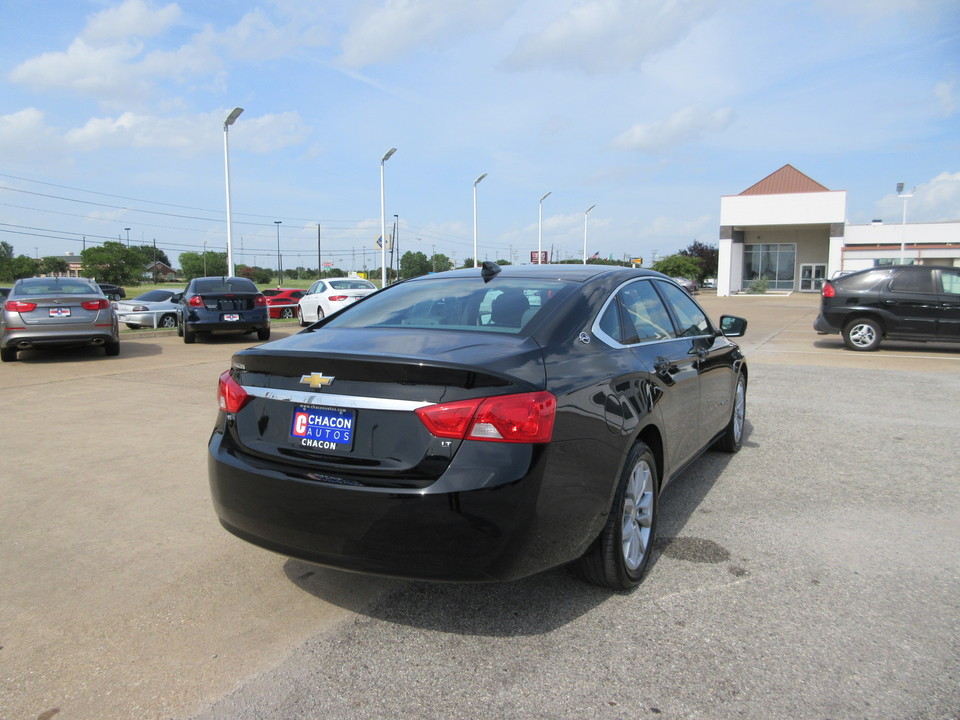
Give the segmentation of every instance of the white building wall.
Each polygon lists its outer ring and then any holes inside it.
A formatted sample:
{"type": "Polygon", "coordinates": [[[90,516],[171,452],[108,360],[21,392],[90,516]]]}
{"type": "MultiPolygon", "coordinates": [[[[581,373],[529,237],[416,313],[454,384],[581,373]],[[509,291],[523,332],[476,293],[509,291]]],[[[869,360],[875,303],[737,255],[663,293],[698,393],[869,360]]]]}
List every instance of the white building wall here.
{"type": "Polygon", "coordinates": [[[820,224],[829,223],[841,223],[845,221],[846,191],[830,191],[826,192],[778,194],[770,195],[746,195],[726,196],[721,199],[720,225],[737,227],[750,226],[820,224]]]}

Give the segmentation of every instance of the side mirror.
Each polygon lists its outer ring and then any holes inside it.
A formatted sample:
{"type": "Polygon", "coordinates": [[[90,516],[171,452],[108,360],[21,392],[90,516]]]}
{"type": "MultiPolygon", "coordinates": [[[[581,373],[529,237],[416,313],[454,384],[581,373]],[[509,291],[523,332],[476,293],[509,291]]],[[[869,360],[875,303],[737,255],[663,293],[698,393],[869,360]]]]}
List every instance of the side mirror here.
{"type": "Polygon", "coordinates": [[[746,319],[738,316],[723,315],[720,319],[720,328],[722,333],[728,337],[741,337],[745,334],[748,324],[746,319]]]}

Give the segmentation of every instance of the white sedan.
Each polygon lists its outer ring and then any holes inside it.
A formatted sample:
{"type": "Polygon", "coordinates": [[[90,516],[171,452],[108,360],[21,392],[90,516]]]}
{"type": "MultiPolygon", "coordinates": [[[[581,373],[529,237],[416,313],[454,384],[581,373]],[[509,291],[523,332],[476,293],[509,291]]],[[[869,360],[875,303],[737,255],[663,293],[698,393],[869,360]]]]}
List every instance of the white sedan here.
{"type": "Polygon", "coordinates": [[[300,300],[298,307],[298,317],[301,325],[306,325],[317,321],[355,302],[359,299],[376,291],[377,287],[372,282],[359,278],[337,278],[317,281],[311,286],[300,300]]]}

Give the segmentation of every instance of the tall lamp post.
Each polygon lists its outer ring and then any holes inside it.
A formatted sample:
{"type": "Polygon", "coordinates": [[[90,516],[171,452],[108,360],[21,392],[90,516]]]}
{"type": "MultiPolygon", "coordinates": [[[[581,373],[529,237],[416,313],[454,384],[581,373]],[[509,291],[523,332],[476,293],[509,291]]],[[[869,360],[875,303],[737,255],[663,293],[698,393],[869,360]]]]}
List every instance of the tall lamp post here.
{"type": "Polygon", "coordinates": [[[903,200],[903,209],[901,235],[901,241],[900,264],[904,264],[905,260],[906,221],[907,213],[907,199],[914,197],[912,193],[904,193],[904,183],[897,183],[897,189],[898,197],[903,200]]]}
{"type": "Polygon", "coordinates": [[[227,232],[227,275],[232,277],[235,273],[232,238],[231,196],[230,187],[229,156],[228,141],[228,130],[229,126],[233,125],[244,109],[237,106],[228,116],[225,120],[223,125],[224,133],[224,143],[225,165],[227,232]]]}
{"type": "Polygon", "coordinates": [[[544,199],[551,195],[552,191],[545,194],[540,198],[538,208],[539,206],[538,227],[538,243],[537,262],[539,265],[542,261],[542,204],[544,199]]]}
{"type": "Polygon", "coordinates": [[[126,244],[128,248],[130,244],[129,237],[129,233],[130,229],[131,228],[127,227],[125,228],[126,234],[126,244]]]}
{"type": "Polygon", "coordinates": [[[473,185],[473,192],[474,236],[474,246],[473,250],[474,260],[474,267],[478,267],[478,237],[477,190],[477,186],[487,175],[487,173],[482,173],[475,181],[473,185]]]}
{"type": "Polygon", "coordinates": [[[280,248],[280,224],[283,222],[278,220],[279,221],[274,221],[276,225],[277,229],[277,248],[278,270],[278,289],[282,284],[283,275],[282,272],[282,258],[280,248]]]}
{"type": "Polygon", "coordinates": [[[386,237],[385,232],[386,228],[385,221],[385,203],[384,180],[384,167],[387,160],[396,152],[397,148],[391,148],[385,153],[381,159],[380,168],[380,184],[381,206],[381,257],[382,283],[380,287],[385,288],[387,284],[386,251],[386,237]]]}
{"type": "Polygon", "coordinates": [[[584,216],[584,231],[583,254],[583,264],[586,265],[587,263],[587,216],[592,209],[597,206],[595,204],[586,209],[584,216]]]}

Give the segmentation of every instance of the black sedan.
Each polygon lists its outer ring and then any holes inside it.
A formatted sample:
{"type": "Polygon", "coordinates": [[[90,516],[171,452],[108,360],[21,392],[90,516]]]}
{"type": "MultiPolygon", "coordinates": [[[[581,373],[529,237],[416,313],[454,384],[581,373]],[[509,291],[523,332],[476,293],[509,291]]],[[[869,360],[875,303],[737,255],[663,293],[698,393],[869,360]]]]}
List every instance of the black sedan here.
{"type": "Polygon", "coordinates": [[[726,315],[715,326],[695,301],[671,279],[648,270],[589,265],[507,266],[485,263],[483,268],[430,275],[390,286],[292,336],[236,353],[219,383],[220,412],[209,443],[209,475],[215,509],[224,527],[245,540],[280,553],[340,569],[431,580],[464,581],[511,580],[573,561],[584,579],[607,588],[626,589],[639,582],[653,549],[659,494],[678,473],[710,447],[736,453],[743,439],[747,366],[739,347],[727,337],[743,335],[747,321],[726,315]]]}
{"type": "Polygon", "coordinates": [[[202,277],[191,279],[179,300],[177,311],[178,333],[186,344],[194,343],[198,333],[216,334],[241,332],[248,334],[256,332],[259,340],[268,340],[270,335],[270,320],[267,300],[250,279],[240,277],[202,277]]]}

